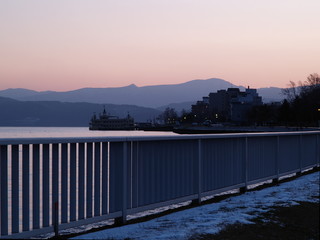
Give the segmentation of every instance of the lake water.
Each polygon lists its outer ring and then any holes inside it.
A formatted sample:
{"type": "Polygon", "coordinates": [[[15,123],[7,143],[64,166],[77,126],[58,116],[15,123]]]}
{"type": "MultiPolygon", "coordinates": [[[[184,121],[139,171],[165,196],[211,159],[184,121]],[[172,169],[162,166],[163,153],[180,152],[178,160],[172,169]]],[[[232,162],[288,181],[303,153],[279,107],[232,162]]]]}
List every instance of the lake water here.
{"type": "Polygon", "coordinates": [[[90,131],[88,127],[0,127],[0,138],[31,138],[44,137],[42,138],[51,137],[100,137],[121,136],[160,136],[177,135],[173,132],[141,131],[90,131]]]}

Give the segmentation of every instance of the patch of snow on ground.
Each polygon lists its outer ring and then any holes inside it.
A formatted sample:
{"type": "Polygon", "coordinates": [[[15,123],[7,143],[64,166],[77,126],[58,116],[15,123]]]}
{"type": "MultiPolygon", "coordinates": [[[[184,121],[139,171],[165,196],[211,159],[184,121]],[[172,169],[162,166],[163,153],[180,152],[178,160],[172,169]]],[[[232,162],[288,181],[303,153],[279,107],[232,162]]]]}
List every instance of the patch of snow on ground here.
{"type": "Polygon", "coordinates": [[[319,195],[319,172],[310,174],[306,175],[289,182],[281,183],[277,186],[267,188],[257,191],[247,192],[241,195],[229,198],[217,203],[205,205],[174,213],[145,222],[104,230],[97,232],[78,236],[72,239],[123,239],[128,238],[138,240],[150,239],[149,240],[185,239],[197,233],[216,233],[226,225],[238,222],[245,223],[251,223],[250,220],[256,217],[262,212],[268,211],[268,208],[274,206],[285,206],[297,204],[298,201],[318,202],[320,198],[314,198],[319,195]]]}

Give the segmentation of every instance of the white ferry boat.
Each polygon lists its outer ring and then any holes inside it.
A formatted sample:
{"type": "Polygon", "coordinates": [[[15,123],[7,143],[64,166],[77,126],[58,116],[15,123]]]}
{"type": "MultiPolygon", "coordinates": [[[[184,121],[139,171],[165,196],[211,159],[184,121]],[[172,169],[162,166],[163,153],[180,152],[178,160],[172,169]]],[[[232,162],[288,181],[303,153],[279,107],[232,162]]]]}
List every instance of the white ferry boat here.
{"type": "Polygon", "coordinates": [[[98,117],[94,114],[89,124],[89,130],[135,130],[134,119],[128,114],[126,118],[120,118],[116,116],[112,116],[107,114],[105,108],[104,108],[103,112],[98,117]]]}

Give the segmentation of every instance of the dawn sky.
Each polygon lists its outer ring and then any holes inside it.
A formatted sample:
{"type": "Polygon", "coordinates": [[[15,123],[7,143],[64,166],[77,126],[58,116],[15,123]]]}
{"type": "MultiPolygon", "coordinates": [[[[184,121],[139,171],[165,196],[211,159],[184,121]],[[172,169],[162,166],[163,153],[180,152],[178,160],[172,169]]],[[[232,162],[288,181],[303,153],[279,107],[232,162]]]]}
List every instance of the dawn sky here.
{"type": "Polygon", "coordinates": [[[320,74],[320,20],[319,16],[320,0],[130,0],[0,0],[0,90],[11,88],[26,88],[36,90],[46,90],[65,91],[88,87],[117,87],[135,84],[139,86],[180,83],[195,79],[220,78],[236,84],[255,88],[272,86],[286,87],[289,81],[304,81],[309,74],[316,72],[320,74]]]}

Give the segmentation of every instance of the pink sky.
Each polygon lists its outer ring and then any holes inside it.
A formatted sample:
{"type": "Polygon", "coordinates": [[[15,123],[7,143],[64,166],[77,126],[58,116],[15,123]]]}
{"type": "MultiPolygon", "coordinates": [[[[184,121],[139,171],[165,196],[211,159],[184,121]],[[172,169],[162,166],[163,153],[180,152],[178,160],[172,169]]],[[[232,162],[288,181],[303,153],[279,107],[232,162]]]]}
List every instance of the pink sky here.
{"type": "Polygon", "coordinates": [[[279,87],[286,87],[289,81],[304,81],[309,74],[316,72],[320,74],[320,22],[319,18],[320,0],[270,0],[266,1],[248,0],[132,0],[0,0],[0,90],[10,88],[26,88],[36,90],[47,90],[64,91],[88,87],[117,87],[135,84],[139,86],[181,83],[195,79],[222,78],[237,85],[250,86],[254,88],[274,86],[279,87]]]}

